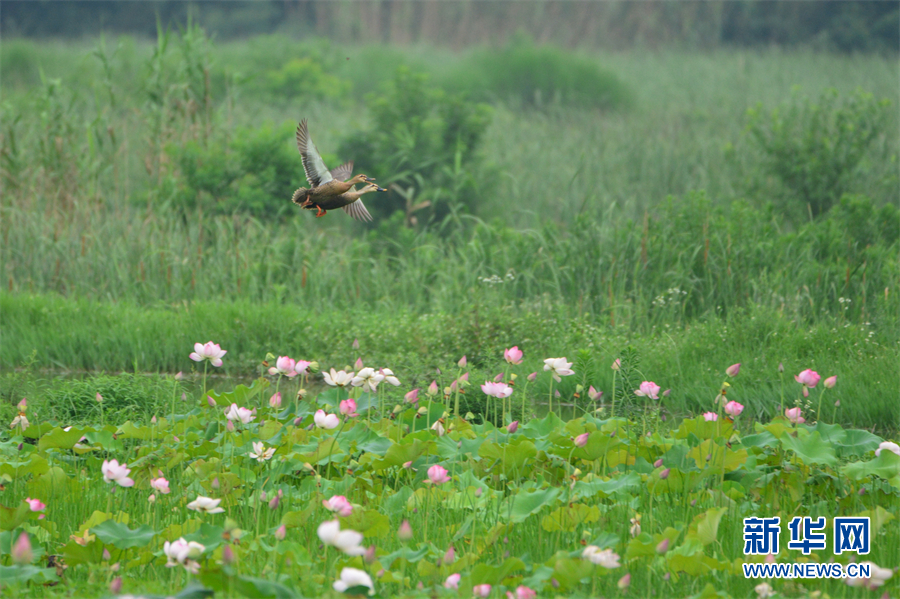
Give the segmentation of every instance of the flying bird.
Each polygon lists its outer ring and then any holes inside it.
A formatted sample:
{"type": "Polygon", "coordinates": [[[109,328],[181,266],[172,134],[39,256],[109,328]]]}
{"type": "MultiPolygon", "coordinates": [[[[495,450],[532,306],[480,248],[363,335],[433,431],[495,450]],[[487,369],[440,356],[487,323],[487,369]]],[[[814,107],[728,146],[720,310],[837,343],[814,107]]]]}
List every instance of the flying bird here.
{"type": "Polygon", "coordinates": [[[317,149],[310,139],[306,119],[302,119],[296,130],[297,147],[301,157],[309,188],[301,187],[294,192],[292,201],[305,209],[317,210],[316,217],[324,216],[330,210],[341,208],[352,217],[361,221],[371,221],[372,217],[365,207],[360,198],[365,193],[387,190],[373,183],[374,179],[363,174],[359,174],[351,178],[353,163],[349,162],[329,171],[317,149]],[[354,186],[358,183],[369,183],[365,187],[357,191],[354,186]]]}

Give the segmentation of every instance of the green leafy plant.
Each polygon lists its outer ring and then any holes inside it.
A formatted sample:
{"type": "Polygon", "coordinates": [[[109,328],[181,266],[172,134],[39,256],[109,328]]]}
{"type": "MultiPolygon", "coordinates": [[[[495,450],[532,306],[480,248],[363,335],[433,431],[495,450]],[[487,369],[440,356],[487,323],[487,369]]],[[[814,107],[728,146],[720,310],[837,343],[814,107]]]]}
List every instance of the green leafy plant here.
{"type": "Polygon", "coordinates": [[[856,169],[866,154],[872,141],[884,131],[889,103],[887,99],[877,100],[872,94],[859,90],[848,97],[843,97],[834,89],[828,89],[816,100],[800,97],[795,88],[792,101],[774,110],[766,117],[760,104],[748,111],[747,130],[763,152],[765,168],[782,182],[796,201],[809,210],[814,217],[828,211],[836,200],[851,187],[856,169]]]}

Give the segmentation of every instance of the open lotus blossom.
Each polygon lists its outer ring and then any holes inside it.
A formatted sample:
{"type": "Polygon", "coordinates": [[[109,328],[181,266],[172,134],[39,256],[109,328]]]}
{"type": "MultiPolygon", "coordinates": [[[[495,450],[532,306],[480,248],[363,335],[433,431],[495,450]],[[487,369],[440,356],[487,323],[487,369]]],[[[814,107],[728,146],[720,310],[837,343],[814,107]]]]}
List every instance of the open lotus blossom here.
{"type": "Polygon", "coordinates": [[[894,453],[900,456],[900,445],[889,441],[881,442],[875,452],[876,456],[880,456],[883,450],[886,450],[894,453]]]}
{"type": "Polygon", "coordinates": [[[252,442],[253,452],[249,452],[249,456],[254,459],[261,462],[266,461],[272,458],[276,450],[274,447],[266,448],[263,442],[252,442]]]}
{"type": "Polygon", "coordinates": [[[775,594],[774,589],[767,583],[764,582],[754,587],[754,591],[755,591],[757,595],[757,599],[767,599],[775,594]]]}
{"type": "Polygon", "coordinates": [[[459,582],[461,578],[461,574],[455,573],[448,576],[443,585],[445,588],[449,589],[458,590],[459,582]]]}
{"type": "Polygon", "coordinates": [[[441,420],[439,419],[434,422],[435,423],[431,426],[431,430],[435,431],[436,434],[440,437],[444,435],[446,431],[441,420]]]}
{"type": "Polygon", "coordinates": [[[297,360],[294,367],[296,374],[301,375],[307,375],[311,362],[303,360],[297,360]]]}
{"type": "Polygon", "coordinates": [[[645,381],[641,383],[641,384],[639,389],[634,391],[634,394],[638,396],[643,396],[647,397],[651,399],[658,399],[658,395],[660,390],[660,386],[651,381],[645,381]]]}
{"type": "Polygon", "coordinates": [[[823,382],[824,386],[829,389],[835,387],[837,380],[837,375],[826,378],[823,382]]]}
{"type": "Polygon", "coordinates": [[[820,375],[816,372],[810,369],[808,369],[795,376],[796,381],[804,385],[804,387],[813,388],[817,385],[820,379],[820,375]]]}
{"type": "Polygon", "coordinates": [[[743,405],[735,401],[729,401],[724,407],[724,412],[730,416],[735,417],[741,414],[744,409],[743,405]]]}
{"type": "Polygon", "coordinates": [[[400,386],[400,382],[398,378],[394,374],[392,370],[388,368],[381,368],[378,372],[384,377],[384,381],[394,386],[400,386]]]}
{"type": "Polygon", "coordinates": [[[269,368],[269,375],[281,375],[289,377],[293,377],[297,375],[296,366],[296,361],[289,357],[285,356],[279,356],[276,361],[276,366],[269,368]]]}
{"type": "Polygon", "coordinates": [[[210,341],[205,344],[195,343],[194,348],[195,351],[191,353],[189,357],[196,362],[200,362],[207,360],[211,362],[214,367],[221,367],[223,363],[222,358],[228,351],[222,350],[219,345],[210,341]]]}
{"type": "Polygon", "coordinates": [[[726,369],[726,375],[730,377],[736,376],[740,372],[741,363],[737,363],[730,366],[726,369]]]}
{"type": "Polygon", "coordinates": [[[868,565],[870,570],[870,578],[853,578],[849,577],[844,579],[846,584],[856,587],[863,587],[870,590],[873,590],[884,585],[886,581],[890,579],[893,575],[893,570],[889,568],[882,568],[871,562],[861,562],[860,566],[868,565]]]}
{"type": "Polygon", "coordinates": [[[567,362],[565,357],[561,358],[550,358],[544,360],[544,371],[550,371],[554,380],[560,383],[562,375],[563,376],[573,375],[575,371],[571,370],[572,362],[567,362]]]}
{"type": "Polygon", "coordinates": [[[507,384],[500,382],[490,382],[486,381],[481,387],[482,391],[487,395],[501,399],[508,398],[512,393],[514,389],[507,384]]]}
{"type": "Polygon", "coordinates": [[[150,487],[164,494],[169,494],[171,491],[169,486],[169,482],[163,476],[158,478],[152,479],[150,481],[150,487]]]}
{"type": "Polygon", "coordinates": [[[116,459],[104,461],[101,467],[104,479],[107,483],[111,482],[115,482],[119,485],[125,487],[132,487],[135,481],[128,477],[130,471],[124,463],[120,465],[116,459]]]}
{"type": "Polygon", "coordinates": [[[181,565],[191,572],[196,574],[199,570],[199,564],[196,560],[202,555],[205,550],[205,546],[197,542],[193,541],[188,542],[184,538],[181,538],[171,543],[167,541],[164,544],[164,553],[167,557],[167,567],[172,567],[181,565]]]}
{"type": "Polygon", "coordinates": [[[442,484],[451,480],[446,469],[437,464],[430,467],[427,472],[428,477],[430,482],[434,484],[442,484]]]}
{"type": "Polygon", "coordinates": [[[336,519],[334,520],[326,521],[319,525],[317,533],[321,541],[327,545],[334,546],[350,556],[361,556],[365,554],[366,550],[361,544],[364,536],[360,533],[352,530],[340,530],[340,521],[336,519]]]}
{"type": "Polygon", "coordinates": [[[270,398],[268,402],[270,407],[274,409],[279,409],[282,405],[282,396],[280,391],[273,394],[270,398]]]}
{"type": "Polygon", "coordinates": [[[198,496],[197,499],[187,504],[186,508],[193,510],[209,514],[221,513],[225,511],[224,508],[218,507],[222,499],[214,499],[202,496],[198,496]]]}
{"type": "Polygon", "coordinates": [[[10,429],[20,428],[24,432],[28,428],[30,424],[25,414],[23,413],[18,413],[10,423],[10,429]]]}
{"type": "Polygon", "coordinates": [[[706,412],[702,415],[705,421],[717,421],[718,417],[718,414],[714,412],[706,412]]]}
{"type": "Polygon", "coordinates": [[[28,535],[25,531],[21,532],[11,550],[11,558],[14,563],[23,565],[30,564],[33,559],[33,555],[32,546],[28,535]]]}
{"type": "Polygon", "coordinates": [[[344,387],[351,383],[354,378],[354,373],[352,372],[348,373],[342,370],[340,371],[335,371],[332,367],[329,372],[324,372],[323,375],[326,384],[333,386],[344,387]]]}
{"type": "Polygon", "coordinates": [[[365,587],[369,589],[368,594],[370,595],[374,594],[374,585],[370,576],[364,571],[348,567],[341,569],[340,579],[333,583],[333,588],[337,591],[342,593],[351,588],[356,587],[365,587]]]}
{"type": "Polygon", "coordinates": [[[404,398],[405,402],[410,403],[415,403],[418,401],[418,397],[419,389],[417,388],[405,394],[404,398]]]}
{"type": "Polygon", "coordinates": [[[589,545],[582,551],[582,557],[597,565],[610,569],[618,568],[620,566],[619,561],[620,557],[610,549],[606,549],[602,550],[598,547],[593,545],[589,545]]]}
{"type": "Polygon", "coordinates": [[[370,367],[366,367],[361,369],[351,380],[351,384],[356,387],[362,386],[364,392],[367,390],[374,393],[376,390],[378,385],[385,377],[370,367]]]}
{"type": "Polygon", "coordinates": [[[804,423],[805,419],[801,415],[801,409],[802,408],[798,407],[791,408],[785,409],[785,415],[788,420],[793,423],[804,423]]]}
{"type": "Polygon", "coordinates": [[[341,495],[337,495],[330,498],[330,499],[322,501],[323,506],[330,511],[335,513],[340,516],[345,517],[351,515],[353,510],[352,504],[348,501],[346,497],[341,495]]]}
{"type": "MultiPolygon", "coordinates": [[[[44,512],[47,506],[41,501],[42,500],[29,498],[27,497],[24,501],[28,502],[30,511],[35,512],[44,512]]],[[[45,515],[40,513],[39,519],[44,519],[45,515]]]]}
{"type": "Polygon", "coordinates": [[[516,345],[511,348],[504,350],[504,359],[510,364],[516,365],[521,363],[523,359],[523,352],[516,345]]]}
{"type": "Polygon", "coordinates": [[[346,400],[342,400],[339,404],[339,410],[342,415],[350,417],[356,417],[359,415],[356,411],[357,407],[356,401],[352,399],[348,399],[346,400]]]}
{"type": "Polygon", "coordinates": [[[248,424],[255,419],[252,410],[238,407],[234,402],[229,408],[224,411],[224,414],[228,421],[236,422],[238,421],[244,424],[248,424]]]}
{"type": "Polygon", "coordinates": [[[479,585],[475,585],[472,590],[475,597],[482,598],[487,598],[490,594],[493,587],[489,584],[481,584],[479,585]]]}
{"type": "Polygon", "coordinates": [[[334,414],[327,414],[324,410],[320,409],[314,414],[314,422],[317,427],[328,430],[333,429],[339,426],[340,420],[338,416],[334,414]]]}

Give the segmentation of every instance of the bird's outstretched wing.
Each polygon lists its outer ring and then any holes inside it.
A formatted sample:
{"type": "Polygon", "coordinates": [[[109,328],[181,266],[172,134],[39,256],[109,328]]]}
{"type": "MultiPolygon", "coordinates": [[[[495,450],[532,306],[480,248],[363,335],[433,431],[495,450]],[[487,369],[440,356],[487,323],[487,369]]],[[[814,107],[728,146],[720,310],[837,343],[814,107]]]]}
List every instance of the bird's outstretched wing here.
{"type": "Polygon", "coordinates": [[[299,153],[300,153],[305,173],[308,181],[311,187],[317,187],[334,180],[332,173],[328,170],[315,146],[310,140],[307,125],[307,120],[303,119],[299,124],[296,131],[296,139],[299,153]]]}
{"type": "Polygon", "coordinates": [[[357,199],[357,200],[341,208],[353,218],[362,222],[373,221],[372,217],[364,205],[361,199],[357,199]]]}
{"type": "Polygon", "coordinates": [[[345,181],[351,177],[353,168],[353,161],[350,161],[339,166],[331,170],[331,174],[335,180],[341,181],[345,181]]]}

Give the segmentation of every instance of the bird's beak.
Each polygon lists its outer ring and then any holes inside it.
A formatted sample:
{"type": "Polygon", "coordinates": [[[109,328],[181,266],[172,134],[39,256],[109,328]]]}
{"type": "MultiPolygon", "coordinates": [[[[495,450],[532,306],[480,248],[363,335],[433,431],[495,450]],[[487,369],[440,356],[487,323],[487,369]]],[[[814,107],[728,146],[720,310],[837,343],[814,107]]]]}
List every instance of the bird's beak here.
{"type": "Polygon", "coordinates": [[[375,179],[367,176],[364,176],[366,182],[370,182],[375,181],[375,179]]]}
{"type": "Polygon", "coordinates": [[[379,187],[380,186],[375,185],[376,189],[376,191],[382,192],[386,192],[387,190],[387,189],[379,187]]]}

